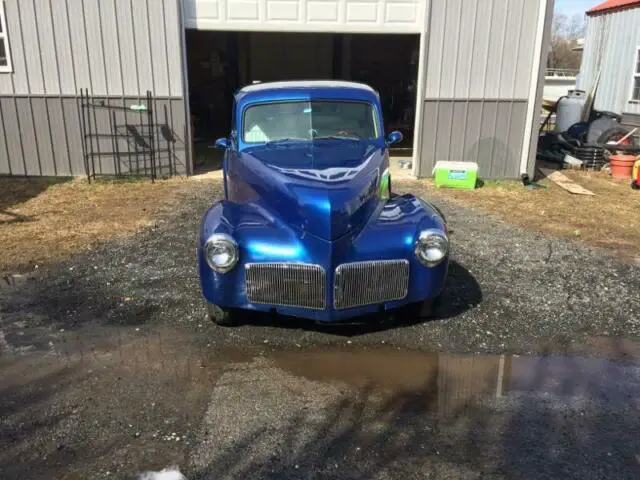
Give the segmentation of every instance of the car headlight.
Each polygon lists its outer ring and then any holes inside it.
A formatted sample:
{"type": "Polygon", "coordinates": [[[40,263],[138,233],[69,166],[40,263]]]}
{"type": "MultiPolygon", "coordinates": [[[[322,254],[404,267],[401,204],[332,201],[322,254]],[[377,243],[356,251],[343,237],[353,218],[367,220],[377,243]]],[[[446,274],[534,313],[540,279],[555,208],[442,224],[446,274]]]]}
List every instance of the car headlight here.
{"type": "Polygon", "coordinates": [[[219,273],[225,273],[233,269],[239,259],[239,253],[237,244],[230,235],[222,234],[213,234],[206,242],[204,248],[204,253],[207,264],[215,271],[219,273]]]}
{"type": "Polygon", "coordinates": [[[415,247],[415,253],[420,262],[427,267],[434,267],[441,263],[447,256],[449,246],[446,234],[439,230],[424,230],[419,235],[415,247]]]}

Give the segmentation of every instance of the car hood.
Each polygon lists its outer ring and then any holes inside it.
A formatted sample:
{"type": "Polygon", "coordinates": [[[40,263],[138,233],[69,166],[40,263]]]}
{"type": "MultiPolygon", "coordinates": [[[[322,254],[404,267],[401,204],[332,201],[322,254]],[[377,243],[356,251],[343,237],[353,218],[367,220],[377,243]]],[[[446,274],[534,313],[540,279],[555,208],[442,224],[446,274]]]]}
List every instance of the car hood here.
{"type": "Polygon", "coordinates": [[[240,189],[239,195],[250,201],[250,197],[295,228],[327,240],[335,240],[355,229],[362,228],[380,202],[378,185],[384,157],[384,149],[369,143],[344,141],[329,141],[320,145],[313,143],[257,147],[244,152],[237,157],[238,181],[240,189]]]}

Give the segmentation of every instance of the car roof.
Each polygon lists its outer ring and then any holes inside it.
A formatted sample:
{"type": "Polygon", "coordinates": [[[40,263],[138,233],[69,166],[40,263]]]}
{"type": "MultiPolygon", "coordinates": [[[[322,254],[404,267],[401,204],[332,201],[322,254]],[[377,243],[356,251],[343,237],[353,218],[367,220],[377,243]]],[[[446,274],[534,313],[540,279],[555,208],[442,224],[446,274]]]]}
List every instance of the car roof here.
{"type": "Polygon", "coordinates": [[[244,102],[278,100],[313,98],[348,98],[373,100],[378,98],[378,94],[371,86],[361,83],[336,80],[306,80],[304,81],[285,81],[258,83],[246,86],[237,91],[235,95],[238,102],[244,102]]]}
{"type": "Polygon", "coordinates": [[[243,93],[260,92],[272,90],[301,89],[354,89],[367,91],[371,93],[375,93],[374,89],[368,85],[361,83],[348,81],[334,80],[298,80],[296,81],[281,81],[258,83],[246,86],[240,89],[237,93],[243,93]]]}

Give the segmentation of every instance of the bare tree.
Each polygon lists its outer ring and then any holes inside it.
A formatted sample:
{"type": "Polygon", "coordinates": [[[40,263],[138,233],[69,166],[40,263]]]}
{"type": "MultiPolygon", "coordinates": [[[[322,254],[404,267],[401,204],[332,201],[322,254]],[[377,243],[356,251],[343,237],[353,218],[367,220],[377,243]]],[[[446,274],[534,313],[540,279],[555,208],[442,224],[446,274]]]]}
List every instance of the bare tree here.
{"type": "Polygon", "coordinates": [[[551,38],[551,46],[547,63],[548,68],[577,70],[580,68],[581,56],[581,52],[574,50],[578,45],[578,40],[583,37],[585,29],[584,17],[578,13],[569,18],[566,14],[556,13],[553,20],[551,38]]]}

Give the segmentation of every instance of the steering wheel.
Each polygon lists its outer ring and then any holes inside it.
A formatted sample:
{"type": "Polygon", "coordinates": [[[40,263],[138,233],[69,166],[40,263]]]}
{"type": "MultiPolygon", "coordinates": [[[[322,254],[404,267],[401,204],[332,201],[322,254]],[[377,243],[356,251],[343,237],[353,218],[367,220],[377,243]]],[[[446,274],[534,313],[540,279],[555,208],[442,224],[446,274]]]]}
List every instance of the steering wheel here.
{"type": "Polygon", "coordinates": [[[354,132],[346,130],[341,130],[337,132],[336,131],[336,136],[354,137],[361,138],[359,135],[354,132]]]}

